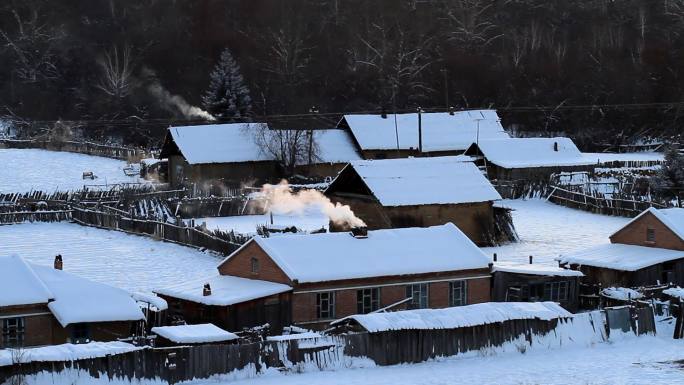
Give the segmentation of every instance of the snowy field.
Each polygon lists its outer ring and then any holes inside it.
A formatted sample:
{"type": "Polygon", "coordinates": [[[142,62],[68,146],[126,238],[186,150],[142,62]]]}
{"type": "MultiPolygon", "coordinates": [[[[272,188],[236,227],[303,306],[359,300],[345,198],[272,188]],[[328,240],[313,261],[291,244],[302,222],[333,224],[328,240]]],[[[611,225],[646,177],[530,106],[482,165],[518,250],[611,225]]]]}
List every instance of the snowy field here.
{"type": "Polygon", "coordinates": [[[110,231],[63,222],[61,223],[41,223],[0,226],[0,255],[20,255],[30,262],[52,266],[55,254],[61,254],[64,259],[64,270],[98,281],[136,292],[148,292],[152,289],[178,283],[179,280],[192,280],[216,274],[216,266],[220,261],[219,257],[191,248],[116,231],[110,231]]]}
{"type": "Polygon", "coordinates": [[[499,261],[514,261],[527,262],[530,254],[536,262],[558,265],[554,260],[560,254],[583,249],[600,244],[610,243],[608,237],[628,222],[629,218],[600,215],[556,205],[539,199],[529,200],[503,200],[500,205],[512,208],[513,222],[520,238],[520,242],[497,247],[481,248],[486,254],[491,255],[497,252],[499,261]]]}
{"type": "Polygon", "coordinates": [[[40,190],[48,192],[73,190],[83,188],[84,184],[100,184],[131,183],[145,181],[140,178],[126,176],[123,171],[127,162],[108,158],[65,152],[59,152],[36,149],[0,149],[0,193],[15,192],[27,192],[33,190],[40,190]],[[83,171],[92,171],[98,178],[94,180],[82,179],[83,171]]]}
{"type": "MultiPolygon", "coordinates": [[[[195,219],[196,225],[206,222],[208,230],[216,230],[229,231],[233,230],[237,233],[246,234],[256,234],[256,227],[262,225],[270,225],[271,217],[267,214],[262,215],[255,215],[199,218],[195,219]]],[[[305,215],[285,215],[273,214],[273,226],[296,226],[299,230],[310,231],[317,230],[323,228],[328,228],[328,217],[322,213],[319,212],[315,213],[308,213],[305,215]]]]}

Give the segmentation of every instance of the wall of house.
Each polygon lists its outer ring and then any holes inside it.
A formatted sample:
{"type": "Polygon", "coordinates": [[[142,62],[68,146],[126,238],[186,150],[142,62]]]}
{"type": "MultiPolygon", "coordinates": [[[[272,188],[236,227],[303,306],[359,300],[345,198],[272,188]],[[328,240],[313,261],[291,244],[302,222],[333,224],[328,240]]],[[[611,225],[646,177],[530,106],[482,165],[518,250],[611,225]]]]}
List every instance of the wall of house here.
{"type": "MultiPolygon", "coordinates": [[[[380,287],[380,308],[394,304],[406,298],[406,286],[410,284],[428,281],[428,303],[430,308],[442,308],[449,307],[449,281],[467,280],[467,304],[486,302],[490,300],[490,279],[488,269],[463,272],[452,272],[429,275],[374,278],[370,279],[342,281],[301,285],[295,289],[292,302],[292,308],[293,322],[310,328],[319,329],[325,328],[330,320],[317,320],[317,292],[324,291],[330,291],[335,293],[335,319],[337,319],[357,313],[357,292],[360,287],[380,287]]],[[[406,303],[392,309],[397,310],[406,309],[406,303]]]]}
{"type": "Polygon", "coordinates": [[[251,279],[256,279],[286,284],[291,286],[291,281],[287,276],[260,246],[255,242],[249,242],[246,246],[237,251],[231,258],[218,266],[219,275],[229,275],[251,279]],[[252,272],[252,258],[257,258],[259,266],[259,271],[255,273],[252,272]]]}
{"type": "MultiPolygon", "coordinates": [[[[564,172],[589,171],[593,171],[596,166],[595,165],[573,166],[551,167],[541,167],[521,168],[509,169],[497,166],[491,163],[487,162],[487,174],[490,180],[509,180],[513,181],[522,180],[541,180],[548,181],[551,175],[555,173],[564,172]]],[[[479,165],[485,165],[482,161],[479,165]]]]}
{"type": "Polygon", "coordinates": [[[182,156],[176,155],[169,156],[168,167],[169,183],[174,187],[179,185],[184,181],[194,182],[215,181],[221,181],[229,185],[238,185],[242,182],[253,181],[260,183],[277,179],[281,174],[277,162],[266,161],[262,162],[220,163],[190,165],[182,156]]]}
{"type": "Polygon", "coordinates": [[[326,177],[334,177],[345,167],[347,163],[316,163],[318,164],[296,166],[295,173],[311,177],[323,178],[326,177]]]}
{"type": "Polygon", "coordinates": [[[450,222],[454,224],[478,245],[485,245],[486,239],[483,233],[494,225],[494,216],[492,202],[484,202],[448,205],[424,205],[389,207],[383,207],[377,202],[361,196],[355,197],[334,194],[330,196],[332,201],[350,206],[354,213],[365,222],[370,230],[390,228],[415,227],[424,227],[444,224],[450,222]]]}
{"type": "MultiPolygon", "coordinates": [[[[53,333],[53,329],[54,325],[60,326],[49,310],[46,304],[39,304],[36,305],[0,307],[0,317],[5,318],[16,317],[20,317],[24,319],[24,346],[33,346],[48,345],[56,342],[53,333]]],[[[2,338],[0,335],[0,348],[2,348],[2,338]]],[[[1,318],[0,320],[0,328],[2,327],[1,318]]]]}
{"type": "Polygon", "coordinates": [[[506,302],[508,289],[511,287],[519,287],[552,282],[568,282],[568,300],[560,302],[561,306],[572,312],[577,310],[579,303],[579,277],[569,277],[547,276],[511,273],[505,272],[496,272],[493,274],[492,287],[492,301],[499,302],[506,302]]]}
{"type": "Polygon", "coordinates": [[[365,159],[387,159],[406,158],[410,156],[418,156],[419,152],[416,150],[403,150],[390,149],[388,150],[361,150],[361,156],[365,159]]]}
{"type": "Polygon", "coordinates": [[[684,240],[681,239],[668,228],[651,213],[647,213],[638,218],[615,234],[609,238],[612,243],[626,244],[650,247],[654,247],[678,250],[684,250],[684,240]],[[655,239],[654,243],[647,241],[647,229],[654,229],[655,239]]]}

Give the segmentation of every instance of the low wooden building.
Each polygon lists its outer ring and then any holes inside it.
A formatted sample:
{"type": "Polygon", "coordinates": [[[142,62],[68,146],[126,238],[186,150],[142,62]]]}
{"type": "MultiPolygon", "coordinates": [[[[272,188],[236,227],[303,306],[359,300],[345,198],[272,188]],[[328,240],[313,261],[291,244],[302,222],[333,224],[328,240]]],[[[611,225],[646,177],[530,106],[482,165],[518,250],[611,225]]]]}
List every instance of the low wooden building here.
{"type": "Polygon", "coordinates": [[[596,166],[596,160],[582,154],[571,139],[562,137],[554,138],[522,138],[482,139],[473,142],[465,152],[465,154],[474,158],[476,163],[480,168],[485,170],[490,180],[520,181],[537,180],[548,180],[552,174],[562,172],[585,171],[592,171],[596,166]]]}
{"type": "Polygon", "coordinates": [[[419,113],[391,114],[366,114],[344,115],[338,124],[339,128],[348,129],[364,159],[384,159],[403,158],[411,156],[440,156],[461,154],[473,143],[480,139],[500,139],[509,137],[505,131],[495,110],[473,110],[450,113],[420,113],[421,124],[419,129],[419,113]]]}
{"type": "Polygon", "coordinates": [[[453,224],[425,228],[409,228],[350,233],[328,233],[304,235],[286,235],[267,238],[255,237],[218,265],[219,275],[207,280],[212,292],[206,296],[202,294],[203,280],[161,290],[157,293],[167,300],[171,310],[176,303],[185,319],[193,322],[211,322],[229,330],[271,322],[273,332],[278,333],[283,326],[293,324],[315,329],[325,328],[330,321],[353,314],[373,312],[383,308],[401,309],[412,308],[441,308],[489,301],[490,295],[489,259],[453,224]],[[247,319],[264,311],[269,305],[278,305],[265,312],[269,317],[247,319]],[[217,282],[229,282],[217,290],[217,282]],[[232,324],[225,322],[232,319],[240,321],[232,324]],[[269,289],[260,291],[255,288],[269,289]]]}
{"type": "Polygon", "coordinates": [[[110,286],[90,281],[62,271],[62,260],[56,261],[55,268],[31,264],[19,256],[0,257],[0,348],[11,347],[24,347],[68,343],[79,343],[93,341],[112,341],[134,335],[145,318],[140,308],[127,292],[110,286]]]}
{"type": "Polygon", "coordinates": [[[309,159],[308,154],[304,154],[299,160],[295,171],[299,174],[314,178],[335,177],[349,162],[362,159],[356,148],[348,131],[340,129],[317,129],[312,131],[312,155],[309,159]]]}
{"type": "Polygon", "coordinates": [[[282,174],[279,164],[274,158],[258,146],[253,132],[263,123],[236,123],[173,127],[168,129],[159,158],[168,159],[168,181],[172,186],[176,186],[188,183],[209,182],[219,182],[225,185],[231,185],[238,186],[242,183],[248,181],[263,182],[275,180],[282,174]]]}
{"type": "Polygon", "coordinates": [[[492,269],[492,301],[503,302],[531,302],[552,301],[558,303],[566,309],[572,312],[576,312],[579,306],[580,277],[584,276],[582,272],[563,268],[539,264],[529,264],[510,262],[494,262],[492,269]]]}
{"type": "Polygon", "coordinates": [[[612,243],[598,246],[561,256],[560,262],[566,266],[583,272],[587,283],[599,284],[605,287],[611,286],[626,287],[646,286],[671,283],[684,287],[684,209],[679,208],[665,209],[649,208],[609,237],[612,243]]]}
{"type": "Polygon", "coordinates": [[[368,160],[352,162],[344,168],[324,193],[334,202],[350,206],[355,215],[364,221],[369,229],[434,226],[452,222],[477,244],[488,245],[494,231],[494,213],[493,202],[502,198],[499,194],[473,163],[462,157],[435,157],[382,160],[368,160]]]}

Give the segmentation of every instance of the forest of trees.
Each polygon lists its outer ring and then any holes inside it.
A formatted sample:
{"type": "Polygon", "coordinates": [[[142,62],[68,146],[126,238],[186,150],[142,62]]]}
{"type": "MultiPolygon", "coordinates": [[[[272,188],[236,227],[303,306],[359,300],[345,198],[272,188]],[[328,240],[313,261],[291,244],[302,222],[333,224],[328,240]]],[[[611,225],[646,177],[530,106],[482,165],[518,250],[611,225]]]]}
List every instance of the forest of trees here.
{"type": "MultiPolygon", "coordinates": [[[[239,69],[251,105],[229,119],[278,115],[307,114],[314,105],[321,114],[315,124],[328,127],[336,123],[335,112],[430,109],[463,108],[498,108],[506,125],[533,131],[565,132],[585,147],[591,143],[625,141],[641,135],[671,135],[680,131],[684,77],[684,0],[433,0],[63,0],[57,5],[50,0],[4,0],[0,7],[0,115],[39,131],[60,120],[82,128],[88,136],[99,139],[113,135],[135,144],[157,143],[164,127],[187,120],[197,122],[209,117],[201,109],[218,85],[212,75],[226,50],[239,69]]],[[[297,127],[299,121],[279,116],[280,125],[297,127]]]]}

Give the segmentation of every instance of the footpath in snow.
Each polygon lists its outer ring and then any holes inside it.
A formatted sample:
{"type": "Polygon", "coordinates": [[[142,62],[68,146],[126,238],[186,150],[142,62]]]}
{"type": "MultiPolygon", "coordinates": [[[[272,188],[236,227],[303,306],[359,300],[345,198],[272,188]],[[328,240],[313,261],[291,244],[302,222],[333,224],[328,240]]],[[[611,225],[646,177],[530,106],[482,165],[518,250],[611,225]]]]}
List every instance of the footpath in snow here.
{"type": "Polygon", "coordinates": [[[520,238],[519,242],[496,247],[481,248],[490,257],[493,253],[497,253],[499,261],[506,261],[527,262],[530,254],[534,257],[534,262],[548,264],[557,266],[556,257],[561,254],[579,250],[597,245],[609,243],[609,236],[627,223],[631,219],[590,213],[553,204],[541,199],[532,199],[528,200],[502,200],[500,205],[512,208],[513,222],[520,238]]]}
{"type": "Polygon", "coordinates": [[[0,149],[0,193],[21,192],[27,192],[33,190],[39,190],[47,192],[75,190],[83,188],[84,184],[97,185],[140,182],[145,180],[138,177],[130,177],[125,175],[123,170],[126,165],[126,161],[74,153],[50,151],[38,149],[0,149]],[[92,171],[99,178],[93,180],[81,178],[84,171],[92,171]]]}

